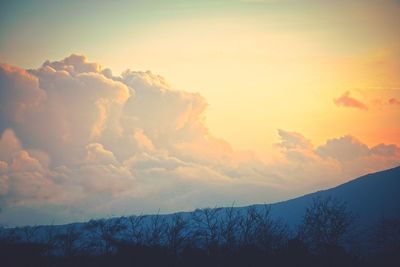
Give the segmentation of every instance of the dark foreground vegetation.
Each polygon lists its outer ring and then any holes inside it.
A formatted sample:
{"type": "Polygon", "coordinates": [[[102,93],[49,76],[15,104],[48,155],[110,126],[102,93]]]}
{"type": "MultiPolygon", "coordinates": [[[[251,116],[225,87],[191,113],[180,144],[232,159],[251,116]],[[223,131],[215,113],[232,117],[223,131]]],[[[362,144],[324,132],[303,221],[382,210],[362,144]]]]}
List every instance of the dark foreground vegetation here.
{"type": "Polygon", "coordinates": [[[221,209],[204,209],[189,213],[170,216],[141,216],[104,220],[91,221],[85,224],[72,224],[65,226],[28,227],[9,229],[2,229],[0,238],[0,266],[90,266],[170,266],[181,267],[228,266],[232,267],[239,266],[248,267],[255,266],[335,266],[400,266],[400,220],[381,219],[376,224],[365,229],[358,229],[355,217],[347,211],[344,203],[330,198],[322,199],[317,197],[306,211],[302,223],[296,231],[291,231],[284,223],[271,218],[269,206],[240,209],[233,208],[221,209]]]}

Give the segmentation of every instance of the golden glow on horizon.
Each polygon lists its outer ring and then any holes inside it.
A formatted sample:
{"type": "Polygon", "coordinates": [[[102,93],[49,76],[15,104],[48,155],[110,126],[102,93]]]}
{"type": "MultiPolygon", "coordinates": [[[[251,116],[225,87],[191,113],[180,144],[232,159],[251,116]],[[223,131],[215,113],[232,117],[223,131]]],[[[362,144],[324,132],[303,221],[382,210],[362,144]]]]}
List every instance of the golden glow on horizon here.
{"type": "MultiPolygon", "coordinates": [[[[258,2],[260,10],[239,13],[233,9],[217,16],[205,13],[194,16],[179,16],[172,18],[159,17],[152,22],[138,24],[133,17],[129,16],[116,20],[115,34],[106,38],[94,29],[94,38],[73,46],[75,50],[59,52],[56,58],[61,58],[70,53],[85,53],[91,60],[100,62],[117,74],[128,68],[135,70],[148,70],[161,75],[177,89],[198,92],[204,96],[209,105],[205,113],[208,127],[212,133],[231,142],[234,148],[255,150],[262,154],[278,141],[277,128],[303,132],[316,145],[322,144],[329,138],[350,134],[355,136],[371,146],[383,142],[400,144],[399,108],[386,104],[389,98],[400,98],[400,56],[399,37],[394,26],[399,21],[400,9],[394,2],[380,4],[354,1],[345,5],[316,4],[308,7],[280,5],[278,1],[264,7],[258,2]],[[368,111],[336,106],[332,100],[347,91],[370,107],[368,111]],[[382,88],[377,91],[370,88],[382,88]]],[[[253,3],[249,3],[243,4],[250,9],[253,3]]]]}
{"type": "Polygon", "coordinates": [[[235,148],[255,150],[262,154],[270,149],[270,145],[278,141],[277,128],[289,129],[304,133],[316,145],[320,145],[330,138],[351,134],[371,146],[382,142],[400,144],[399,134],[399,108],[384,104],[379,106],[379,101],[387,102],[390,97],[400,98],[400,88],[389,90],[387,86],[400,86],[400,79],[395,73],[399,68],[398,64],[390,53],[399,53],[397,48],[363,51],[350,56],[342,54],[339,48],[325,40],[321,32],[293,32],[260,26],[251,20],[242,18],[221,18],[202,20],[189,20],[163,25],[147,33],[138,41],[133,39],[124,44],[114,44],[112,58],[98,55],[99,61],[108,63],[112,70],[122,71],[121,66],[127,66],[137,69],[149,69],[164,76],[176,88],[200,93],[205,97],[209,104],[206,114],[208,125],[212,133],[229,141],[235,148]],[[368,111],[353,108],[337,107],[332,100],[350,90],[351,95],[370,106],[368,111]],[[375,86],[386,86],[380,90],[369,90],[375,86]],[[380,73],[382,72],[389,73],[384,78],[380,73]]]}

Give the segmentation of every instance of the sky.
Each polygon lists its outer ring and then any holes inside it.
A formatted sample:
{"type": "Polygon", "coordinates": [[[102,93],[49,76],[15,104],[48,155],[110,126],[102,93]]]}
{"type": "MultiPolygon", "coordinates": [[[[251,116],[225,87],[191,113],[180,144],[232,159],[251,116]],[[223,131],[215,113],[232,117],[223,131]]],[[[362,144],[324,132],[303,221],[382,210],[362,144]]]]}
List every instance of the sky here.
{"type": "Polygon", "coordinates": [[[220,205],[242,205],[279,201],[339,184],[364,174],[397,166],[400,162],[400,31],[400,2],[395,0],[375,1],[272,0],[160,1],[62,1],[1,1],[0,9],[0,224],[7,225],[62,223],[93,218],[143,213],[168,212],[220,205]]]}

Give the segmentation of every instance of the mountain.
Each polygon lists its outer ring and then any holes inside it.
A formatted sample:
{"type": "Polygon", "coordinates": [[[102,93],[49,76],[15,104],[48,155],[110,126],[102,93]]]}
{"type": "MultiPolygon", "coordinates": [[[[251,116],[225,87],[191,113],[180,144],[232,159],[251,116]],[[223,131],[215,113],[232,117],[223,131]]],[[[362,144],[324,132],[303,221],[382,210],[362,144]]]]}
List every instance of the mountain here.
{"type": "Polygon", "coordinates": [[[349,211],[355,216],[358,223],[367,225],[372,224],[383,217],[388,219],[393,218],[400,218],[400,166],[390,169],[365,175],[333,188],[309,194],[290,200],[272,204],[272,215],[285,221],[291,226],[295,226],[300,222],[306,208],[312,201],[315,197],[330,197],[338,199],[345,202],[349,211]]]}
{"type": "MultiPolygon", "coordinates": [[[[334,188],[317,192],[279,203],[232,208],[198,209],[194,211],[162,215],[135,216],[94,220],[84,223],[74,223],[65,225],[10,228],[0,228],[0,258],[3,266],[94,266],[98,267],[123,266],[234,266],[280,266],[387,266],[400,267],[400,167],[363,176],[334,188]],[[313,203],[313,198],[325,198],[330,197],[347,203],[346,207],[356,218],[356,224],[343,228],[341,213],[332,213],[328,210],[329,219],[323,216],[312,217],[303,228],[297,228],[308,206],[313,203]],[[291,231],[281,221],[288,224],[291,231]],[[387,220],[380,220],[383,216],[387,220]]],[[[316,208],[317,214],[321,209],[316,208]]]]}
{"type": "MultiPolygon", "coordinates": [[[[301,221],[306,209],[316,197],[331,197],[337,199],[346,203],[347,208],[354,216],[358,225],[368,227],[376,223],[383,217],[386,219],[400,219],[400,166],[395,168],[366,175],[330,189],[316,192],[286,201],[271,204],[270,216],[274,219],[278,219],[285,223],[294,230],[301,221]]],[[[65,225],[47,226],[40,226],[16,228],[16,232],[23,240],[29,233],[31,240],[43,240],[50,232],[53,234],[64,234],[74,228],[74,231],[80,232],[82,237],[89,236],[93,234],[91,229],[102,227],[102,231],[112,228],[116,221],[128,227],[133,220],[140,221],[142,231],[148,231],[155,222],[167,224],[173,222],[177,214],[192,224],[196,220],[195,217],[200,214],[203,219],[205,215],[204,210],[197,210],[190,212],[181,212],[173,214],[159,215],[136,216],[98,220],[93,220],[86,223],[74,223],[65,225]]],[[[261,211],[265,205],[256,205],[233,208],[240,214],[245,214],[251,208],[261,211]]],[[[220,220],[226,219],[226,217],[230,208],[218,208],[215,219],[220,220]]],[[[124,239],[125,232],[120,232],[119,237],[124,239]]],[[[13,229],[2,229],[6,232],[13,229]]],[[[206,209],[211,212],[215,209],[206,209]]]]}

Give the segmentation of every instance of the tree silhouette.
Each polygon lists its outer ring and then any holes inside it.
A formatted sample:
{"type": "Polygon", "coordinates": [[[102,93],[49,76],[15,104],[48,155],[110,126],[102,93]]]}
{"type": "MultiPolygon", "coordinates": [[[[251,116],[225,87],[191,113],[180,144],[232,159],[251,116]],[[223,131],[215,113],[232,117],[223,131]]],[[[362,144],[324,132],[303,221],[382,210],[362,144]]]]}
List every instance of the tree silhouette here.
{"type": "Polygon", "coordinates": [[[221,241],[223,246],[228,249],[235,249],[237,246],[240,218],[240,216],[236,209],[232,206],[224,209],[224,212],[220,219],[219,226],[219,232],[221,237],[221,241]]]}
{"type": "Polygon", "coordinates": [[[81,237],[82,233],[77,230],[75,224],[71,224],[66,227],[66,228],[64,232],[57,235],[56,237],[57,243],[62,252],[62,254],[66,257],[72,257],[76,256],[80,248],[80,247],[78,243],[80,237],[81,237]]]}
{"type": "Polygon", "coordinates": [[[128,241],[136,245],[143,245],[145,240],[144,231],[143,221],[145,217],[146,216],[140,215],[138,216],[130,216],[128,219],[128,224],[127,228],[128,234],[128,241]]]}
{"type": "Polygon", "coordinates": [[[345,237],[353,221],[353,216],[347,209],[346,204],[340,200],[329,197],[324,198],[318,197],[313,199],[313,201],[309,207],[307,207],[299,233],[301,237],[310,248],[313,251],[317,253],[322,253],[327,252],[328,249],[336,248],[342,245],[345,237]]]}
{"type": "Polygon", "coordinates": [[[115,252],[116,246],[119,241],[119,235],[126,227],[122,222],[122,218],[114,218],[107,220],[104,219],[100,220],[92,220],[88,222],[85,226],[85,230],[87,230],[89,234],[88,238],[88,242],[86,245],[86,250],[92,250],[93,253],[108,254],[115,252]]]}
{"type": "Polygon", "coordinates": [[[200,246],[204,246],[207,249],[208,253],[213,253],[218,246],[219,242],[219,225],[218,214],[221,208],[206,208],[204,209],[197,209],[191,214],[194,228],[192,235],[194,239],[198,240],[200,246]]]}

